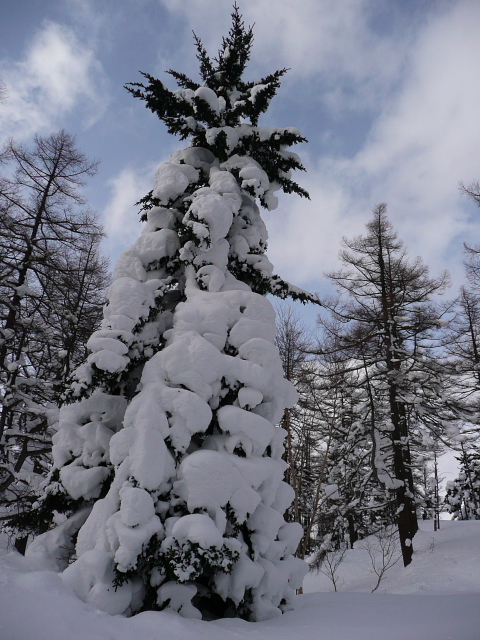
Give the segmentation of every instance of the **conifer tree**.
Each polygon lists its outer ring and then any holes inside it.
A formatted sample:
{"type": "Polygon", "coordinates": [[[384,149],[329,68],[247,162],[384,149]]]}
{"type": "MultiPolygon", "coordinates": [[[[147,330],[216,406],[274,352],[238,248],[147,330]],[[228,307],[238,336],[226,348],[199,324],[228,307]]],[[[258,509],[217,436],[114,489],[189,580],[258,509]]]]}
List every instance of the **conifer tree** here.
{"type": "Polygon", "coordinates": [[[189,618],[239,616],[256,621],[285,611],[306,570],[303,562],[293,556],[302,533],[299,523],[286,523],[282,515],[293,498],[293,490],[281,480],[287,464],[282,460],[284,430],[275,426],[280,421],[285,407],[296,403],[295,387],[284,378],[275,338],[275,313],[265,293],[314,300],[274,274],[266,253],[267,233],[255,200],[268,209],[276,208],[276,190],[308,196],[292,179],[291,170],[303,168],[298,157],[287,148],[305,140],[295,128],[262,128],[257,122],[278,89],[285,68],[252,83],[242,79],[254,37],[234,7],[231,29],[215,59],[210,59],[200,40],[195,36],[201,79],[198,83],[171,69],[180,89],[172,92],[160,81],[145,73],[147,84],[133,83],[126,88],[164,122],[170,132],[191,143],[158,169],[153,190],[141,200],[144,232],[119,259],[109,291],[102,328],[87,341],[91,354],[75,372],[61,412],[59,428],[54,440],[54,470],[38,514],[55,510],[58,525],[32,543],[26,554],[47,557],[65,567],[63,578],[80,598],[108,612],[131,614],[142,610],[170,608],[189,618]]]}
{"type": "Polygon", "coordinates": [[[295,384],[300,399],[294,407],[285,409],[281,425],[287,433],[286,437],[284,458],[288,465],[285,475],[285,479],[294,489],[295,497],[284,517],[289,521],[294,521],[303,524],[303,506],[306,496],[310,497],[312,492],[311,481],[311,454],[313,442],[311,430],[312,421],[308,415],[302,403],[302,396],[309,393],[307,381],[309,366],[306,355],[309,345],[306,330],[302,325],[299,317],[291,307],[282,305],[277,308],[277,331],[276,342],[282,362],[285,378],[295,384]]]}
{"type": "Polygon", "coordinates": [[[456,458],[460,464],[459,476],[452,482],[447,483],[447,490],[445,498],[445,504],[448,505],[449,512],[453,514],[453,519],[464,520],[480,520],[480,452],[477,446],[471,446],[468,450],[463,443],[461,446],[461,455],[456,458]]]}
{"type": "Polygon", "coordinates": [[[391,518],[392,499],[378,478],[378,474],[388,443],[380,427],[384,419],[382,407],[375,399],[370,373],[366,365],[367,354],[363,350],[364,345],[357,342],[354,358],[350,350],[344,351],[338,339],[340,328],[338,323],[323,317],[321,325],[323,332],[315,350],[317,356],[313,387],[317,405],[316,416],[318,436],[323,443],[324,458],[322,483],[319,487],[319,504],[315,515],[316,531],[314,564],[320,567],[326,553],[353,545],[355,541],[368,535],[391,518]]]}
{"type": "Polygon", "coordinates": [[[418,528],[412,456],[416,430],[429,432],[438,437],[443,436],[447,425],[466,417],[463,407],[449,391],[441,364],[435,356],[435,347],[440,343],[436,332],[441,324],[441,311],[431,300],[432,296],[443,291],[448,281],[447,273],[432,279],[421,260],[410,261],[386,214],[386,204],[375,208],[373,218],[367,225],[367,235],[344,241],[345,248],[340,255],[345,268],[329,275],[340,292],[347,296],[331,306],[334,318],[341,330],[333,331],[340,348],[353,359],[364,353],[360,365],[368,376],[373,402],[379,415],[373,431],[384,442],[389,441],[388,447],[377,448],[374,458],[377,477],[394,499],[403,559],[406,567],[411,561],[413,551],[412,540],[418,528]]]}

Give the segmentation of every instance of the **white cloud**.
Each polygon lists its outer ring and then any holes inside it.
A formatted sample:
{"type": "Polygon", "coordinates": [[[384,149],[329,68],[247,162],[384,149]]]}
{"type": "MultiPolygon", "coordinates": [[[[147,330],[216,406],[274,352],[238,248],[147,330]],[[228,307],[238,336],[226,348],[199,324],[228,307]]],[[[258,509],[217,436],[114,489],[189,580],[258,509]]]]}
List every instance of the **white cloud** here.
{"type": "MultiPolygon", "coordinates": [[[[266,216],[271,239],[269,253],[278,273],[298,285],[315,280],[322,286],[324,271],[334,269],[342,235],[349,237],[362,233],[376,203],[387,201],[390,218],[413,256],[421,255],[435,274],[447,266],[458,281],[461,277],[461,240],[480,238],[475,222],[469,219],[467,201],[459,195],[458,182],[479,179],[480,117],[480,38],[480,4],[465,0],[430,3],[423,13],[423,20],[405,24],[406,12],[384,32],[370,20],[378,3],[373,0],[308,0],[294,5],[290,0],[243,0],[241,7],[246,24],[256,22],[252,67],[261,65],[263,73],[284,64],[293,68],[290,74],[307,83],[310,97],[316,90],[333,112],[368,106],[374,119],[369,137],[354,157],[318,156],[313,144],[305,150],[313,156],[308,175],[299,174],[298,181],[311,192],[311,202],[292,196],[283,198],[280,209],[266,216]],[[349,98],[344,91],[347,85],[352,89],[349,98]]],[[[172,66],[183,72],[196,67],[189,31],[193,28],[213,55],[230,24],[231,0],[159,0],[183,22],[185,33],[179,33],[175,53],[164,48],[158,53],[167,57],[161,68],[172,66]]],[[[140,230],[133,204],[151,188],[153,170],[138,171],[128,168],[111,181],[112,198],[104,213],[110,245],[127,246],[140,230]]],[[[319,137],[335,136],[335,129],[324,131],[318,124],[319,137]]]]}
{"type": "Polygon", "coordinates": [[[354,158],[319,158],[305,183],[301,174],[298,180],[310,190],[312,201],[307,203],[296,200],[287,213],[280,214],[278,221],[271,215],[271,253],[278,270],[304,280],[316,277],[320,280],[322,271],[332,269],[342,235],[352,236],[363,232],[374,204],[387,201],[390,218],[413,256],[421,255],[434,274],[449,267],[456,284],[462,279],[462,241],[478,242],[480,238],[479,218],[469,219],[468,211],[472,210],[457,188],[459,181],[469,182],[480,178],[479,152],[480,146],[480,40],[478,36],[480,24],[480,5],[467,1],[454,3],[447,13],[440,14],[427,22],[411,50],[408,70],[399,89],[384,102],[367,141],[354,158]]]}
{"type": "Polygon", "coordinates": [[[54,22],[45,21],[33,39],[26,53],[24,60],[16,62],[5,60],[0,61],[0,76],[7,89],[7,98],[0,111],[0,125],[1,135],[23,139],[35,133],[59,128],[63,118],[75,109],[80,108],[84,125],[88,127],[103,115],[107,102],[106,81],[102,66],[96,58],[93,50],[80,41],[72,30],[54,22]]]}
{"type": "Polygon", "coordinates": [[[353,202],[334,166],[320,171],[311,170],[306,176],[302,175],[298,176],[298,181],[310,194],[311,200],[301,199],[295,196],[283,197],[278,210],[264,216],[269,230],[269,256],[275,267],[276,273],[298,285],[303,286],[307,283],[317,282],[321,289],[324,285],[323,272],[338,268],[337,258],[342,237],[361,234],[367,219],[353,202]]]}
{"type": "Polygon", "coordinates": [[[396,213],[400,228],[417,249],[425,252],[428,241],[429,260],[445,259],[447,251],[456,234],[465,233],[468,228],[465,208],[460,199],[458,184],[461,179],[467,182],[479,177],[478,151],[480,147],[480,69],[478,63],[480,56],[480,42],[478,35],[480,24],[480,5],[466,1],[457,3],[449,13],[431,21],[422,35],[414,52],[414,64],[399,96],[383,113],[365,147],[352,162],[353,172],[364,174],[373,182],[373,193],[377,199],[382,191],[396,213]]]}
{"type": "Polygon", "coordinates": [[[136,202],[152,189],[154,169],[158,166],[156,162],[137,170],[127,166],[115,177],[109,180],[107,184],[111,190],[111,197],[103,212],[102,219],[107,236],[103,244],[103,249],[110,257],[114,265],[123,250],[128,247],[141,232],[142,226],[139,221],[140,217],[137,212],[139,208],[134,206],[136,202]]]}
{"type": "MultiPolygon", "coordinates": [[[[416,17],[411,17],[408,30],[392,8],[388,28],[375,28],[371,17],[380,11],[376,0],[306,0],[297,3],[290,0],[244,0],[239,7],[246,25],[254,24],[254,45],[250,68],[261,67],[263,72],[282,66],[290,67],[289,78],[322,81],[323,85],[318,95],[333,109],[369,108],[394,83],[418,27],[416,17]],[[348,83],[348,96],[345,90],[348,83]]],[[[170,11],[182,16],[188,31],[194,30],[201,38],[210,54],[215,55],[230,25],[231,0],[158,0],[170,11]]]]}

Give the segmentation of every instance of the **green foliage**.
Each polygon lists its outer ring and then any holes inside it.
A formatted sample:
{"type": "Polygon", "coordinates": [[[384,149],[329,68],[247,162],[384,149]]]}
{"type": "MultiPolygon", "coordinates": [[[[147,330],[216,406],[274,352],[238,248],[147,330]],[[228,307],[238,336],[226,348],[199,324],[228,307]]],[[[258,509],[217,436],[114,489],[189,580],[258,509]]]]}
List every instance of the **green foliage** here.
{"type": "Polygon", "coordinates": [[[31,505],[30,509],[22,509],[3,520],[3,528],[9,535],[20,536],[31,534],[35,536],[47,531],[52,525],[55,514],[57,514],[68,517],[77,511],[81,506],[84,501],[82,498],[74,500],[68,495],[59,481],[59,471],[55,470],[52,474],[47,489],[43,496],[31,505]]]}
{"type": "Polygon", "coordinates": [[[174,540],[165,553],[164,551],[162,566],[167,567],[168,573],[173,575],[180,582],[193,581],[201,576],[211,575],[215,572],[229,573],[239,556],[238,552],[229,548],[224,544],[220,549],[216,547],[203,548],[197,543],[193,543],[189,541],[181,544],[174,540]]]}
{"type": "MultiPolygon", "coordinates": [[[[260,115],[265,112],[280,86],[280,80],[287,70],[281,69],[257,81],[245,82],[242,77],[249,59],[253,40],[252,27],[246,29],[236,4],[232,14],[232,25],[227,37],[223,38],[217,57],[212,60],[208,55],[200,39],[194,34],[203,85],[195,82],[182,73],[170,69],[168,73],[175,78],[180,89],[172,92],[161,81],[146,73],[142,73],[148,83],[130,83],[125,86],[132,95],[144,101],[147,107],[165,123],[169,132],[183,139],[191,138],[191,146],[208,149],[221,163],[236,155],[249,157],[256,161],[266,173],[271,184],[287,193],[293,193],[308,198],[308,193],[290,178],[293,170],[305,170],[298,156],[287,149],[293,145],[306,141],[295,128],[261,128],[257,126],[260,115]],[[202,94],[201,87],[214,92],[220,106],[216,112],[202,94]]],[[[268,277],[253,265],[231,256],[228,268],[235,277],[249,285],[253,291],[261,295],[271,294],[280,297],[320,304],[318,297],[294,287],[276,275],[268,277]]],[[[190,184],[183,194],[174,201],[163,203],[150,192],[138,201],[142,220],[146,220],[148,211],[156,206],[174,207],[179,214],[176,230],[183,245],[190,241],[197,247],[200,241],[182,219],[190,204],[190,195],[201,186],[208,186],[208,176],[201,170],[199,181],[190,184]]],[[[241,185],[240,169],[232,167],[230,171],[241,185]]],[[[242,188],[254,198],[256,194],[253,186],[248,184],[242,188]]],[[[268,199],[263,192],[259,197],[260,204],[268,209],[268,199]]],[[[259,253],[264,253],[266,246],[259,246],[259,253]]],[[[245,220],[247,226],[252,222],[245,220]]]]}
{"type": "MultiPolygon", "coordinates": [[[[146,593],[142,610],[160,610],[167,605],[159,606],[157,602],[157,586],[166,581],[175,580],[181,583],[189,583],[199,580],[206,584],[216,572],[229,573],[233,565],[238,559],[239,553],[224,544],[219,548],[213,546],[205,548],[196,543],[188,541],[182,544],[170,537],[168,548],[164,542],[161,546],[157,536],[153,536],[139,555],[135,567],[126,571],[120,571],[117,565],[114,569],[115,576],[113,584],[117,588],[139,575],[143,576],[146,593]]],[[[219,611],[230,605],[219,598],[222,602],[218,602],[216,607],[219,611]]]]}
{"type": "MultiPolygon", "coordinates": [[[[149,83],[128,83],[125,88],[135,97],[145,101],[147,107],[165,123],[169,132],[183,140],[191,137],[191,145],[209,149],[222,163],[235,154],[252,157],[262,166],[271,181],[279,184],[285,193],[294,193],[309,198],[308,193],[289,177],[289,172],[295,169],[305,170],[298,157],[285,151],[286,147],[306,141],[295,129],[272,129],[268,136],[266,130],[257,129],[260,115],[265,112],[280,86],[280,79],[288,69],[280,69],[258,81],[244,82],[242,76],[249,58],[253,39],[252,28],[245,28],[236,5],[232,14],[232,26],[228,36],[222,40],[222,47],[213,62],[208,56],[200,39],[195,35],[195,40],[203,85],[196,83],[184,74],[171,70],[167,72],[177,80],[180,89],[172,92],[159,80],[147,73],[141,73],[149,83]],[[202,86],[214,91],[222,106],[217,113],[201,95],[194,95],[202,86]],[[238,142],[233,148],[229,148],[227,130],[233,127],[242,127],[238,142]],[[241,123],[249,120],[250,126],[241,123]]],[[[151,203],[151,194],[141,200],[142,210],[151,203]]],[[[267,205],[260,197],[261,205],[267,205]]]]}

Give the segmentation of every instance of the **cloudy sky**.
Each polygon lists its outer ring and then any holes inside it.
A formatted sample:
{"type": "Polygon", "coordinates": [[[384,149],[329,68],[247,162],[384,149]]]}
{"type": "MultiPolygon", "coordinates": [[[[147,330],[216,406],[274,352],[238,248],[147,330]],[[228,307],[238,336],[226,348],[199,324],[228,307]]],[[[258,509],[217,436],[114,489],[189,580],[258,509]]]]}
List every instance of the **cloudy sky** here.
{"type": "MultiPolygon", "coordinates": [[[[447,267],[456,286],[462,282],[462,242],[480,242],[480,210],[459,193],[459,181],[468,184],[480,178],[480,0],[301,0],[238,0],[247,25],[255,23],[255,44],[247,78],[255,79],[283,66],[291,68],[263,124],[271,126],[297,126],[310,142],[298,149],[308,170],[297,179],[311,194],[310,202],[294,196],[282,196],[279,208],[265,216],[270,233],[270,256],[278,273],[289,281],[322,294],[327,290],[323,272],[336,268],[341,238],[361,234],[375,204],[387,201],[390,217],[412,256],[421,255],[434,275],[447,267]]],[[[77,136],[78,147],[90,157],[101,160],[100,171],[89,183],[87,194],[91,206],[99,212],[109,237],[104,247],[113,259],[141,231],[134,202],[151,189],[154,169],[182,144],[167,134],[162,123],[124,90],[123,83],[140,80],[139,70],[150,72],[175,88],[165,70],[173,68],[196,77],[196,62],[191,30],[201,37],[208,51],[214,55],[230,23],[231,0],[1,0],[0,79],[7,88],[7,100],[0,108],[0,141],[12,137],[27,144],[35,133],[44,135],[63,127],[77,136]]]]}

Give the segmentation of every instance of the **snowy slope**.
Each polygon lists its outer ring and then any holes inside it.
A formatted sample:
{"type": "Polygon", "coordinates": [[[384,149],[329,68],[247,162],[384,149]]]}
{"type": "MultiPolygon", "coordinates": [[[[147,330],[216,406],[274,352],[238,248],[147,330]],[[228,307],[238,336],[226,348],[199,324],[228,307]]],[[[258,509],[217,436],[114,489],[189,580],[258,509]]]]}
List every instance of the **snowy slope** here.
{"type": "Polygon", "coordinates": [[[429,523],[421,523],[422,530],[415,539],[416,551],[412,565],[405,569],[398,564],[392,568],[376,593],[369,594],[373,578],[368,572],[365,551],[357,548],[347,554],[341,568],[342,593],[327,593],[333,588],[326,576],[309,574],[305,583],[307,594],[296,598],[296,610],[274,619],[263,622],[251,623],[236,619],[207,622],[184,619],[173,613],[159,612],[144,613],[131,618],[107,615],[80,601],[65,587],[59,575],[49,571],[30,572],[23,557],[12,554],[0,557],[0,640],[324,640],[480,640],[480,522],[442,522],[442,530],[434,534],[429,523]]]}
{"type": "MultiPolygon", "coordinates": [[[[420,529],[414,540],[414,561],[405,569],[401,561],[388,570],[376,593],[430,595],[434,594],[452,595],[464,593],[480,593],[480,521],[441,521],[441,531],[433,532],[433,521],[419,521],[420,529]]],[[[364,540],[355,544],[355,549],[347,552],[338,570],[339,585],[338,591],[370,592],[376,582],[364,540]]],[[[311,572],[304,580],[304,589],[305,593],[333,591],[332,581],[324,574],[311,572]]],[[[480,628],[477,639],[480,640],[480,628]]]]}

